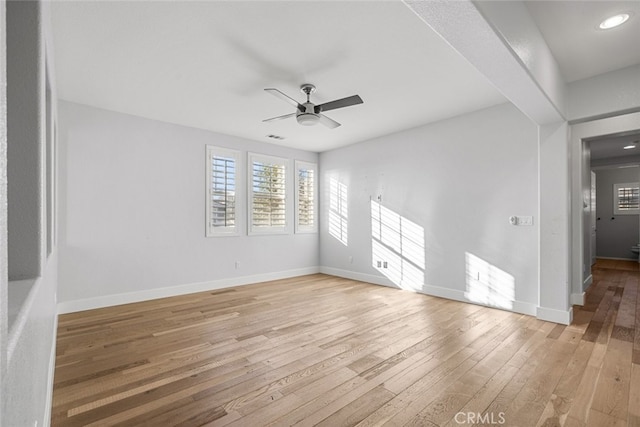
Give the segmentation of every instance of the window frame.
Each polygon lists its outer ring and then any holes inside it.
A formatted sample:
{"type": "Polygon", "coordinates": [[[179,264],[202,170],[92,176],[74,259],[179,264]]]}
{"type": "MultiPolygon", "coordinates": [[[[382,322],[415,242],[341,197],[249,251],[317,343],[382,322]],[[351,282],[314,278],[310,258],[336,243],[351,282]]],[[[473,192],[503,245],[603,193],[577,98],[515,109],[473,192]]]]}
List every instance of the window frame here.
{"type": "Polygon", "coordinates": [[[318,168],[316,163],[299,160],[295,160],[294,176],[295,180],[295,234],[314,233],[318,233],[318,168]],[[313,198],[312,199],[313,206],[312,207],[313,225],[309,226],[300,224],[300,170],[308,170],[313,171],[312,194],[313,198]]]}
{"type": "Polygon", "coordinates": [[[230,149],[211,145],[206,145],[206,182],[205,215],[206,221],[205,226],[206,230],[205,233],[206,237],[236,236],[240,235],[240,228],[239,219],[243,216],[239,212],[239,197],[241,157],[240,151],[230,149]],[[235,213],[233,226],[213,227],[211,223],[212,212],[211,207],[211,194],[212,161],[215,156],[227,158],[232,158],[235,162],[234,185],[234,205],[235,213]]]}
{"type": "Polygon", "coordinates": [[[625,183],[615,183],[613,186],[613,209],[614,215],[636,215],[640,214],[640,202],[638,208],[632,209],[621,210],[620,205],[619,188],[628,188],[637,189],[640,194],[640,182],[629,182],[625,183]]]}
{"type": "Polygon", "coordinates": [[[286,158],[256,153],[249,152],[247,158],[247,225],[248,235],[263,235],[290,234],[291,214],[291,196],[290,161],[286,158]],[[254,162],[270,163],[283,166],[284,168],[284,200],[285,218],[283,226],[276,226],[260,227],[254,226],[253,215],[254,199],[253,168],[254,162]]]}

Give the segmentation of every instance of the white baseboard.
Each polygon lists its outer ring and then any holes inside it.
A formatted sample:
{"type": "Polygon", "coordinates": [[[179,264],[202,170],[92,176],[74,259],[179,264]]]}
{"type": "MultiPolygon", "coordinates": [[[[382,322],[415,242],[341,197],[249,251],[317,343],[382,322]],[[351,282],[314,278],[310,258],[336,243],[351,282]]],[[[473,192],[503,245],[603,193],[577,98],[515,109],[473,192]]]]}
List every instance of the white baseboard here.
{"type": "Polygon", "coordinates": [[[320,269],[320,273],[365,282],[389,287],[398,288],[388,279],[386,277],[356,272],[348,270],[339,269],[331,267],[321,266],[320,269]]]}
{"type": "MultiPolygon", "coordinates": [[[[365,282],[380,285],[396,288],[400,288],[385,277],[362,273],[322,266],[320,272],[326,274],[365,282]]],[[[429,285],[423,285],[421,289],[413,290],[413,291],[424,294],[477,305],[483,305],[468,299],[465,295],[465,292],[460,290],[429,285]]],[[[514,301],[512,309],[506,311],[511,311],[532,316],[536,316],[537,308],[535,304],[518,301],[514,301]]],[[[486,305],[487,307],[501,309],[505,308],[486,305]]]]}
{"type": "Polygon", "coordinates": [[[570,296],[570,303],[571,305],[575,305],[584,306],[585,296],[585,292],[581,292],[583,293],[572,293],[570,296]]]}
{"type": "Polygon", "coordinates": [[[562,324],[567,325],[571,324],[573,316],[573,309],[572,307],[565,311],[559,310],[543,307],[537,307],[537,312],[536,317],[541,320],[562,324]]]}
{"type": "MultiPolygon", "coordinates": [[[[255,275],[216,280],[134,292],[110,295],[92,298],[61,302],[57,304],[58,313],[61,314],[150,300],[161,298],[239,286],[317,273],[322,273],[389,287],[398,288],[386,277],[340,269],[322,266],[255,275]]],[[[536,316],[540,319],[569,325],[572,317],[572,311],[565,312],[536,306],[530,303],[514,300],[512,309],[507,311],[536,316]]],[[[465,297],[465,291],[429,285],[425,285],[421,288],[414,291],[428,295],[445,298],[457,301],[475,304],[477,303],[465,297]]],[[[502,309],[501,307],[491,307],[502,309]]]]}
{"type": "Polygon", "coordinates": [[[308,267],[299,269],[245,276],[166,287],[126,293],[116,294],[84,299],[60,302],[57,305],[58,314],[62,314],[119,305],[156,299],[187,294],[245,285],[318,273],[322,270],[318,267],[308,267]]]}
{"type": "Polygon", "coordinates": [[[591,274],[583,281],[582,290],[584,291],[590,287],[593,281],[593,277],[591,274]]]}

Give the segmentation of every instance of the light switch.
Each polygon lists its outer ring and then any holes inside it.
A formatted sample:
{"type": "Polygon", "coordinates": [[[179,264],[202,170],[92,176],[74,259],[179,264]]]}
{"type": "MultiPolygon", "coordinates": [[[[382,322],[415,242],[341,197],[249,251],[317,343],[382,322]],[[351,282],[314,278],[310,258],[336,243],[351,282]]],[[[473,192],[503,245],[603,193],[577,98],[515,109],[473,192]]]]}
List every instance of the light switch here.
{"type": "Polygon", "coordinates": [[[520,226],[532,226],[533,224],[533,217],[531,216],[512,216],[510,217],[509,218],[509,223],[513,225],[520,226]]]}
{"type": "Polygon", "coordinates": [[[518,225],[528,226],[532,226],[533,224],[533,217],[531,216],[520,216],[518,219],[518,225]]]}

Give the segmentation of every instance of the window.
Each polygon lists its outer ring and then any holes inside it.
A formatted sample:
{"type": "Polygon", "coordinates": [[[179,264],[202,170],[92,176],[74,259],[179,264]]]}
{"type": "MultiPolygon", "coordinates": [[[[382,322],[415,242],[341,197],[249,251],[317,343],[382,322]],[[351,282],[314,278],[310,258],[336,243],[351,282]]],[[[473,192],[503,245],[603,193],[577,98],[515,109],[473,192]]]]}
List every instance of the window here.
{"type": "Polygon", "coordinates": [[[335,178],[331,178],[329,186],[329,234],[346,246],[348,245],[348,189],[346,185],[335,178]]]}
{"type": "Polygon", "coordinates": [[[295,161],[296,195],[296,216],[295,233],[317,232],[317,211],[316,196],[317,192],[316,185],[317,168],[316,164],[300,161],[295,161]]]}
{"type": "Polygon", "coordinates": [[[249,153],[249,234],[276,233],[287,233],[287,228],[287,181],[286,177],[288,161],[285,159],[249,153]]]}
{"type": "Polygon", "coordinates": [[[239,162],[239,152],[232,150],[207,145],[207,170],[206,231],[206,236],[229,235],[238,235],[238,229],[236,219],[236,187],[237,169],[239,162]]]}
{"type": "Polygon", "coordinates": [[[640,183],[636,182],[634,183],[622,183],[614,184],[614,191],[613,204],[614,214],[619,215],[623,215],[640,214],[640,183]]]}

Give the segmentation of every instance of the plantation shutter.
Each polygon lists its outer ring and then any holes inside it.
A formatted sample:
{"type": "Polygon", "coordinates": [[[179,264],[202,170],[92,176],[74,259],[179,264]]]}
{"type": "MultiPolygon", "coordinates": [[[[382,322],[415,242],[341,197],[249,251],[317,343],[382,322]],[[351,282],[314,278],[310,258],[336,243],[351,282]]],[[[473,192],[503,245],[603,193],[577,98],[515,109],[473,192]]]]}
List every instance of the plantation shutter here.
{"type": "Polygon", "coordinates": [[[316,177],[316,172],[317,168],[315,164],[301,161],[296,161],[296,232],[317,232],[316,207],[316,191],[317,186],[316,177]]]}
{"type": "Polygon", "coordinates": [[[207,235],[223,234],[237,234],[236,221],[236,184],[238,160],[239,154],[235,151],[209,146],[208,147],[208,178],[207,187],[208,191],[207,206],[207,235]]]}
{"type": "Polygon", "coordinates": [[[300,226],[312,227],[315,221],[313,209],[314,201],[314,181],[315,179],[313,170],[305,169],[301,169],[299,172],[299,183],[298,188],[299,194],[298,217],[300,226]]]}
{"type": "Polygon", "coordinates": [[[211,224],[214,227],[224,227],[235,226],[235,183],[236,163],[234,158],[218,157],[214,156],[212,159],[212,174],[211,209],[212,213],[211,224]]]}
{"type": "Polygon", "coordinates": [[[640,183],[621,183],[614,185],[614,214],[636,214],[640,212],[640,183]]]}
{"type": "Polygon", "coordinates": [[[284,159],[270,158],[259,156],[252,156],[251,165],[251,225],[253,231],[283,231],[286,226],[286,165],[284,159]]]}

